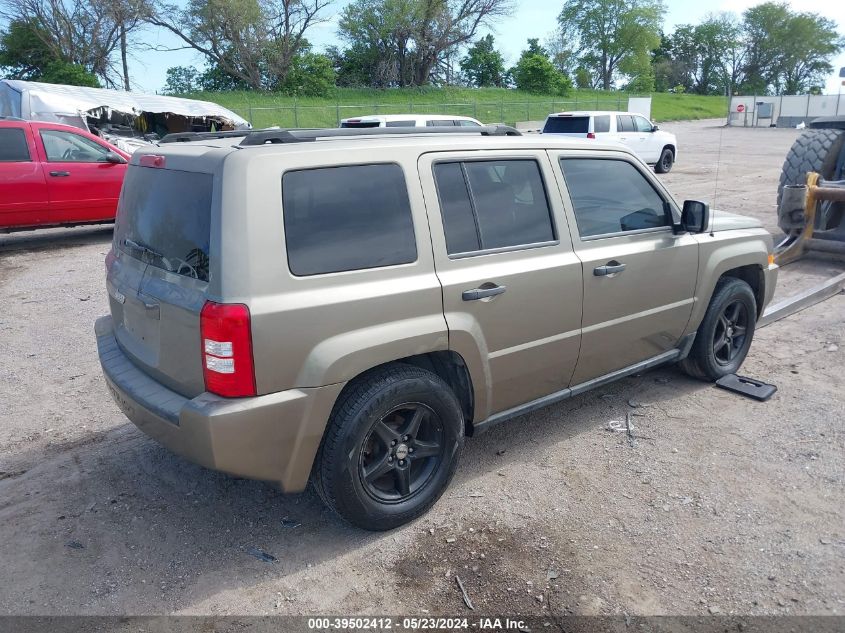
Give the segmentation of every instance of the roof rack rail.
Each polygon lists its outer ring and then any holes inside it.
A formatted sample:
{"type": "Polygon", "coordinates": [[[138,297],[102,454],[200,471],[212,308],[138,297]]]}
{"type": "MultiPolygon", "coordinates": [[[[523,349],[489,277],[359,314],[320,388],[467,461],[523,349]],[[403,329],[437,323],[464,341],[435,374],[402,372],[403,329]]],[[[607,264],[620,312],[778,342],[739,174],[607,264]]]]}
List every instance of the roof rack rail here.
{"type": "Polygon", "coordinates": [[[402,127],[380,128],[344,128],[260,130],[247,134],[240,143],[241,146],[305,142],[312,142],[319,138],[354,137],[387,136],[400,135],[479,134],[483,136],[522,136],[520,132],[513,127],[502,125],[477,127],[402,127]]]}
{"type": "Polygon", "coordinates": [[[228,131],[204,132],[187,132],[171,133],[166,135],[159,140],[159,144],[163,143],[190,142],[202,140],[213,139],[235,138],[247,136],[253,133],[255,130],[230,130],[228,131]]]}

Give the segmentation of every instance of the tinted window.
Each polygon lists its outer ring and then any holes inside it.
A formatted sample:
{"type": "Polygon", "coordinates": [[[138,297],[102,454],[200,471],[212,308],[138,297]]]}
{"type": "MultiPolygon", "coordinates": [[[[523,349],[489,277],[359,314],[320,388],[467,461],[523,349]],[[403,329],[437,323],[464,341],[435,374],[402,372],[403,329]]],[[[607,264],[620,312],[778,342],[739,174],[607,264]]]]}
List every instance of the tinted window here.
{"type": "Polygon", "coordinates": [[[0,130],[0,162],[13,162],[30,161],[30,156],[24,130],[19,128],[5,128],[0,130]]]}
{"type": "Polygon", "coordinates": [[[442,120],[430,120],[426,121],[426,126],[436,127],[455,126],[455,120],[446,120],[440,119],[442,120]]]}
{"type": "Polygon", "coordinates": [[[346,121],[341,123],[341,128],[376,128],[380,126],[380,122],[376,120],[377,121],[346,121]]]}
{"type": "Polygon", "coordinates": [[[546,122],[543,129],[543,133],[557,133],[561,134],[568,133],[581,133],[586,134],[589,130],[589,117],[549,117],[546,122]]]}
{"type": "Polygon", "coordinates": [[[417,123],[413,120],[404,120],[400,121],[386,121],[386,127],[415,127],[417,123]]]}
{"type": "Polygon", "coordinates": [[[594,116],[594,132],[599,133],[605,133],[609,132],[610,128],[610,117],[611,116],[607,115],[594,116]]]}
{"type": "Polygon", "coordinates": [[[138,259],[160,268],[205,281],[209,279],[209,252],[212,187],[213,178],[210,174],[134,166],[127,168],[118,208],[114,235],[115,247],[138,259]]]}
{"type": "Polygon", "coordinates": [[[461,163],[441,163],[434,166],[434,172],[440,204],[447,246],[447,251],[451,254],[478,251],[481,247],[480,238],[476,225],[475,217],[467,188],[463,170],[461,163]]]}
{"type": "Polygon", "coordinates": [[[504,160],[500,161],[476,161],[461,163],[446,163],[435,166],[435,177],[443,215],[448,251],[451,254],[548,242],[555,239],[548,203],[539,167],[534,160],[504,160]]]}
{"type": "Polygon", "coordinates": [[[631,115],[618,115],[617,118],[617,132],[632,132],[635,130],[633,121],[631,115]]]}
{"type": "Polygon", "coordinates": [[[667,215],[663,199],[638,169],[626,161],[599,159],[561,159],[561,164],[574,209],[580,236],[585,237],[671,225],[671,217],[667,215]]]}
{"type": "Polygon", "coordinates": [[[652,124],[648,120],[641,116],[634,116],[634,122],[638,132],[652,132],[652,124]]]}
{"type": "Polygon", "coordinates": [[[44,145],[48,160],[52,162],[102,162],[110,150],[93,141],[75,133],[53,130],[42,130],[40,134],[44,145]]]}
{"type": "Polygon", "coordinates": [[[480,124],[474,121],[468,120],[461,120],[457,122],[460,126],[465,127],[480,127],[480,124]]]}
{"type": "Polygon", "coordinates": [[[397,165],[365,165],[314,169],[286,172],[282,182],[285,234],[290,272],[301,276],[404,264],[415,261],[417,253],[409,200],[403,170],[397,165]]]}

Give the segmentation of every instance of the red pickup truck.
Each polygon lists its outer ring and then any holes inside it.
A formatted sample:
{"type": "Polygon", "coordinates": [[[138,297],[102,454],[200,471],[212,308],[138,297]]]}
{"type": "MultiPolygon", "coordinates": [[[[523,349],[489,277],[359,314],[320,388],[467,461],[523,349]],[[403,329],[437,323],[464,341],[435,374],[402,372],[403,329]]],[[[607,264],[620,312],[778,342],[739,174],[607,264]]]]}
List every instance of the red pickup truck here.
{"type": "Polygon", "coordinates": [[[109,222],[113,221],[129,155],[94,135],[75,127],[60,124],[36,122],[0,117],[0,232],[55,226],[109,222]]]}

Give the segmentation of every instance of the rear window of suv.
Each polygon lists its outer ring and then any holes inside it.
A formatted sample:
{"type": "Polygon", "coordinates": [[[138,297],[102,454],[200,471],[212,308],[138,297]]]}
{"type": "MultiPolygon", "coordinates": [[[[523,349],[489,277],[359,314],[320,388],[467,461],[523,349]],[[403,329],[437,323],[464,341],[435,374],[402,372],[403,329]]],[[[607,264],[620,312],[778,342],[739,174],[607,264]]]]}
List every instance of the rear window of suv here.
{"type": "Polygon", "coordinates": [[[401,167],[395,164],[372,164],[289,171],[282,178],[284,225],[289,268],[294,275],[304,276],[407,264],[416,261],[417,251],[406,181],[401,167]]]}
{"type": "Polygon", "coordinates": [[[586,134],[589,130],[589,117],[559,116],[561,117],[549,117],[547,120],[543,129],[543,133],[556,133],[560,134],[573,133],[581,133],[586,134]]]}
{"type": "Polygon", "coordinates": [[[134,166],[127,169],[118,207],[114,236],[115,247],[122,251],[149,264],[171,272],[205,281],[209,280],[209,258],[210,220],[213,178],[210,174],[134,166]]]}

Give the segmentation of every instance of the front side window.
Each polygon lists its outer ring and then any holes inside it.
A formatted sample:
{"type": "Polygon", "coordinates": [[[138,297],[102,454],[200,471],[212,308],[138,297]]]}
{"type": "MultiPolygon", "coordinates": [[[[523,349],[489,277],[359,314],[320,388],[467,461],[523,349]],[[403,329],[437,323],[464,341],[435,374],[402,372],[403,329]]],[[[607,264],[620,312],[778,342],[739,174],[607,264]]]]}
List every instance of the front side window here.
{"type": "Polygon", "coordinates": [[[40,134],[47,154],[48,161],[53,162],[104,162],[109,150],[93,141],[75,133],[55,130],[42,130],[40,134]]]}
{"type": "Polygon", "coordinates": [[[555,237],[548,201],[539,166],[535,160],[495,160],[439,163],[434,166],[434,174],[442,213],[448,253],[453,254],[529,245],[553,241],[555,237]]]}
{"type": "Polygon", "coordinates": [[[469,120],[460,120],[459,122],[460,126],[465,127],[480,127],[480,124],[475,121],[469,120]]]}
{"type": "Polygon", "coordinates": [[[294,275],[303,276],[406,264],[416,260],[417,252],[410,205],[404,173],[397,164],[374,164],[289,171],[283,175],[282,188],[284,222],[289,268],[294,275]]]}
{"type": "Polygon", "coordinates": [[[652,132],[652,124],[648,120],[641,116],[635,116],[634,121],[635,125],[638,132],[652,132]]]}
{"type": "Polygon", "coordinates": [[[580,237],[591,237],[622,232],[671,226],[671,215],[664,200],[639,170],[632,164],[622,160],[602,159],[562,158],[560,163],[573,206],[580,237]]]}
{"type": "Polygon", "coordinates": [[[4,128],[0,130],[0,162],[26,162],[30,161],[30,156],[24,130],[19,128],[4,128]]]}

